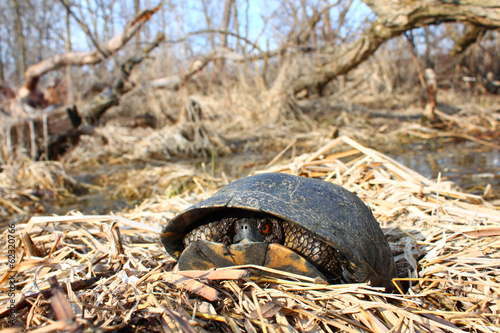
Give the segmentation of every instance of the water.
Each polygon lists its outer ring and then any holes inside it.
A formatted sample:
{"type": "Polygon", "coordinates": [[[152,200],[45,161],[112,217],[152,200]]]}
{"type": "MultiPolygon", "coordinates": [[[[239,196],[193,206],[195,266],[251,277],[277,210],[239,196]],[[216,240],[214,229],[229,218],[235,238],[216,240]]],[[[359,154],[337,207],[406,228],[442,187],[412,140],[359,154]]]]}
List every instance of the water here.
{"type": "MultiPolygon", "coordinates": [[[[440,172],[442,180],[450,180],[454,182],[466,192],[482,195],[486,186],[490,183],[496,193],[500,193],[500,151],[479,145],[473,142],[463,142],[444,144],[429,141],[428,143],[414,144],[402,147],[399,151],[385,152],[390,156],[404,165],[430,179],[436,179],[440,172]]],[[[64,214],[70,210],[78,210],[85,214],[107,214],[111,211],[119,211],[128,207],[132,207],[138,202],[128,202],[122,198],[116,198],[113,188],[106,188],[104,192],[94,191],[85,195],[78,196],[73,202],[69,201],[62,203],[49,205],[46,213],[53,213],[64,214]]],[[[250,156],[246,155],[235,158],[234,155],[228,158],[222,158],[225,172],[233,178],[237,178],[245,176],[255,168],[266,165],[268,161],[268,156],[264,157],[260,155],[250,156]]],[[[125,169],[142,168],[142,165],[128,166],[103,166],[94,170],[90,173],[82,173],[74,176],[79,181],[96,184],[100,178],[112,173],[125,169]]],[[[200,164],[200,160],[192,163],[200,164]]]]}
{"type": "Polygon", "coordinates": [[[483,194],[485,187],[490,183],[496,193],[500,193],[500,151],[480,145],[470,141],[464,142],[442,145],[439,147],[432,147],[432,143],[428,144],[415,144],[403,147],[402,151],[395,153],[389,153],[390,156],[406,166],[418,172],[427,178],[436,179],[440,172],[442,180],[450,180],[454,182],[465,191],[477,194],[483,194]]]}

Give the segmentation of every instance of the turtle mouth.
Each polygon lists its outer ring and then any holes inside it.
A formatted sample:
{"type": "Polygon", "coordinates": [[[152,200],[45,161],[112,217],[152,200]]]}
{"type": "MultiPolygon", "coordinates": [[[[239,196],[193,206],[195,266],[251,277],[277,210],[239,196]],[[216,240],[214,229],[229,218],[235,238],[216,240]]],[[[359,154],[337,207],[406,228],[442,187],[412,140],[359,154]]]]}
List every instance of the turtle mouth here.
{"type": "Polygon", "coordinates": [[[247,265],[255,265],[287,272],[312,278],[319,278],[327,281],[326,277],[310,262],[299,254],[292,250],[282,245],[276,243],[260,242],[242,242],[235,244],[227,245],[215,242],[204,240],[197,240],[188,246],[181,255],[178,261],[179,270],[205,270],[213,268],[247,265]]]}

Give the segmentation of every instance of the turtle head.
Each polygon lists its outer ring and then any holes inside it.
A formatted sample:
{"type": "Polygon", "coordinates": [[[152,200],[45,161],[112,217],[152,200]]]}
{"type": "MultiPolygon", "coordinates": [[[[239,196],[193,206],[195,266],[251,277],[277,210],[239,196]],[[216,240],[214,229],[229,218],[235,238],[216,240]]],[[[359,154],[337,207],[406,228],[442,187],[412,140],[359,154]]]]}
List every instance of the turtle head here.
{"type": "Polygon", "coordinates": [[[255,242],[282,243],[283,233],[281,227],[275,219],[249,217],[251,218],[242,218],[235,222],[234,226],[235,234],[233,240],[233,244],[240,243],[255,242]]]}

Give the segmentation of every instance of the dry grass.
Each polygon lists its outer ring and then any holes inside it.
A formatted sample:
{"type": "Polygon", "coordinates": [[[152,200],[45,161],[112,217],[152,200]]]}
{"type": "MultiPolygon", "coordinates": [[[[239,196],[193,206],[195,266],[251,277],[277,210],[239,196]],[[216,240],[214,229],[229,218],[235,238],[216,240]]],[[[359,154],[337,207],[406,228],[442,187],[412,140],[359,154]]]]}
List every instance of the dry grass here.
{"type": "Polygon", "coordinates": [[[77,147],[64,157],[65,163],[73,168],[95,166],[106,164],[124,164],[163,161],[174,158],[181,158],[205,157],[214,154],[222,154],[230,152],[227,145],[216,131],[199,123],[181,123],[170,127],[166,127],[160,130],[154,130],[150,128],[137,128],[133,129],[108,125],[102,128],[96,128],[92,136],[85,136],[77,147]]]}
{"type": "Polygon", "coordinates": [[[172,165],[168,165],[161,167],[152,167],[148,166],[140,170],[131,170],[124,173],[111,175],[108,179],[109,182],[117,184],[114,192],[116,197],[125,197],[131,199],[141,199],[145,197],[153,197],[157,196],[164,197],[170,197],[184,194],[188,191],[203,192],[211,191],[223,182],[221,179],[214,179],[205,172],[201,174],[194,168],[192,164],[184,163],[179,163],[172,165]]]}
{"type": "Polygon", "coordinates": [[[65,172],[65,168],[61,162],[53,161],[38,161],[34,162],[27,158],[18,156],[18,157],[4,164],[0,173],[0,218],[5,218],[8,216],[15,214],[27,215],[33,212],[43,212],[44,208],[40,202],[42,199],[49,200],[57,200],[66,199],[72,196],[76,192],[86,188],[65,172]]]}
{"type": "MultiPolygon", "coordinates": [[[[299,156],[282,165],[270,165],[265,171],[278,171],[323,179],[340,184],[359,195],[371,208],[384,229],[394,253],[400,280],[408,282],[410,288],[401,295],[386,295],[383,291],[364,284],[329,286],[315,283],[310,279],[273,274],[269,270],[245,267],[218,270],[214,273],[198,272],[185,273],[172,271],[174,261],[167,257],[157,237],[160,227],[177,213],[214,192],[209,176],[200,181],[197,190],[171,197],[153,196],[131,211],[114,216],[33,217],[28,223],[16,225],[16,290],[26,295],[48,287],[48,277],[56,277],[61,282],[82,280],[95,275],[103,276],[95,286],[76,291],[71,287],[66,298],[72,306],[63,315],[56,308],[62,301],[60,297],[47,300],[42,297],[29,298],[31,306],[17,311],[16,324],[20,329],[41,332],[53,332],[69,327],[67,322],[76,322],[80,327],[107,330],[164,331],[306,332],[310,331],[385,332],[421,331],[436,332],[497,332],[500,324],[499,307],[500,283],[500,215],[497,207],[493,207],[480,197],[455,191],[453,183],[429,180],[375,150],[369,149],[345,136],[329,142],[316,152],[299,156]],[[34,255],[34,248],[27,245],[27,234],[42,253],[34,255]]],[[[7,257],[1,257],[2,272],[7,266],[7,257]]],[[[8,287],[5,273],[1,279],[3,289],[8,287]]],[[[0,300],[5,306],[8,299],[4,292],[0,300]]],[[[6,244],[7,233],[3,233],[1,243],[6,244]]],[[[9,327],[4,318],[1,323],[3,328],[9,327]]]]}

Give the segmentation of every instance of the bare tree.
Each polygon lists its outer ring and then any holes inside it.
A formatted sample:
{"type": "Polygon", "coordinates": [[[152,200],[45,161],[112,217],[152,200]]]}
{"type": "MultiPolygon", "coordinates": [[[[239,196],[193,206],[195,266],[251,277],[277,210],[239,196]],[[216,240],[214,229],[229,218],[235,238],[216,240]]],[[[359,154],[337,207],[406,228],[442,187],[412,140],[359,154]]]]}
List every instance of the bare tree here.
{"type": "MultiPolygon", "coordinates": [[[[201,2],[205,19],[206,27],[208,29],[212,29],[212,22],[210,14],[208,5],[207,0],[201,0],[201,2]]],[[[214,34],[213,36],[213,34],[209,34],[208,36],[212,52],[215,48],[214,34]]]]}
{"type": "MultiPolygon", "coordinates": [[[[66,30],[65,47],[66,52],[71,52],[72,50],[71,38],[70,21],[70,5],[68,0],[64,0],[67,8],[65,12],[65,26],[66,30]]],[[[73,100],[73,88],[72,71],[71,66],[66,66],[66,79],[67,95],[67,99],[71,101],[73,100]]]]}
{"type": "Polygon", "coordinates": [[[81,117],[75,106],[57,108],[48,112],[40,109],[46,106],[43,95],[39,96],[40,91],[36,87],[42,75],[65,66],[80,66],[102,62],[101,54],[108,56],[112,55],[122,48],[133,37],[135,32],[158,11],[160,7],[156,7],[141,12],[125,26],[124,31],[101,46],[100,54],[97,50],[85,52],[68,52],[51,57],[28,68],[25,75],[26,81],[18,93],[23,98],[17,99],[10,97],[7,112],[10,116],[5,116],[0,112],[2,130],[8,137],[9,147],[30,147],[31,157],[35,159],[40,157],[42,152],[50,158],[58,156],[67,149],[68,143],[75,144],[82,133],[89,133],[87,127],[81,127],[83,117],[91,124],[100,118],[110,107],[119,103],[121,97],[134,86],[128,81],[133,68],[147,58],[149,53],[164,41],[165,36],[161,33],[144,49],[136,51],[134,56],[129,58],[120,65],[120,73],[111,87],[88,103],[84,108],[81,117]]]}
{"type": "MultiPolygon", "coordinates": [[[[140,11],[141,6],[140,5],[140,0],[134,0],[134,12],[136,16],[140,11]]],[[[140,31],[138,31],[135,38],[135,43],[136,49],[138,49],[140,48],[140,44],[141,40],[140,31]]]]}
{"type": "MultiPolygon", "coordinates": [[[[228,29],[231,16],[231,12],[233,7],[234,7],[234,0],[225,0],[220,30],[225,31],[229,30],[228,29]]],[[[223,47],[227,47],[227,35],[223,33],[221,33],[219,39],[220,37],[220,46],[223,47]]]]}
{"type": "Polygon", "coordinates": [[[15,9],[16,19],[16,28],[18,43],[19,54],[18,65],[18,69],[21,76],[25,72],[26,68],[26,57],[25,52],[24,37],[23,26],[21,18],[21,12],[18,0],[13,0],[13,4],[15,9]]]}
{"type": "MultiPolygon", "coordinates": [[[[80,66],[100,63],[104,59],[115,53],[125,46],[127,42],[131,39],[141,26],[150,19],[152,15],[158,11],[158,6],[154,8],[142,11],[134,20],[130,21],[121,33],[115,36],[102,46],[94,40],[96,48],[92,51],[70,52],[56,55],[46,59],[41,62],[31,66],[25,71],[25,83],[19,92],[20,96],[28,96],[35,90],[40,76],[44,74],[64,66],[80,66]]],[[[65,7],[71,12],[69,7],[65,7]]],[[[86,25],[82,24],[83,28],[86,25]]]]}
{"type": "Polygon", "coordinates": [[[2,47],[2,40],[0,37],[0,85],[2,85],[4,80],[4,68],[2,47]]]}

